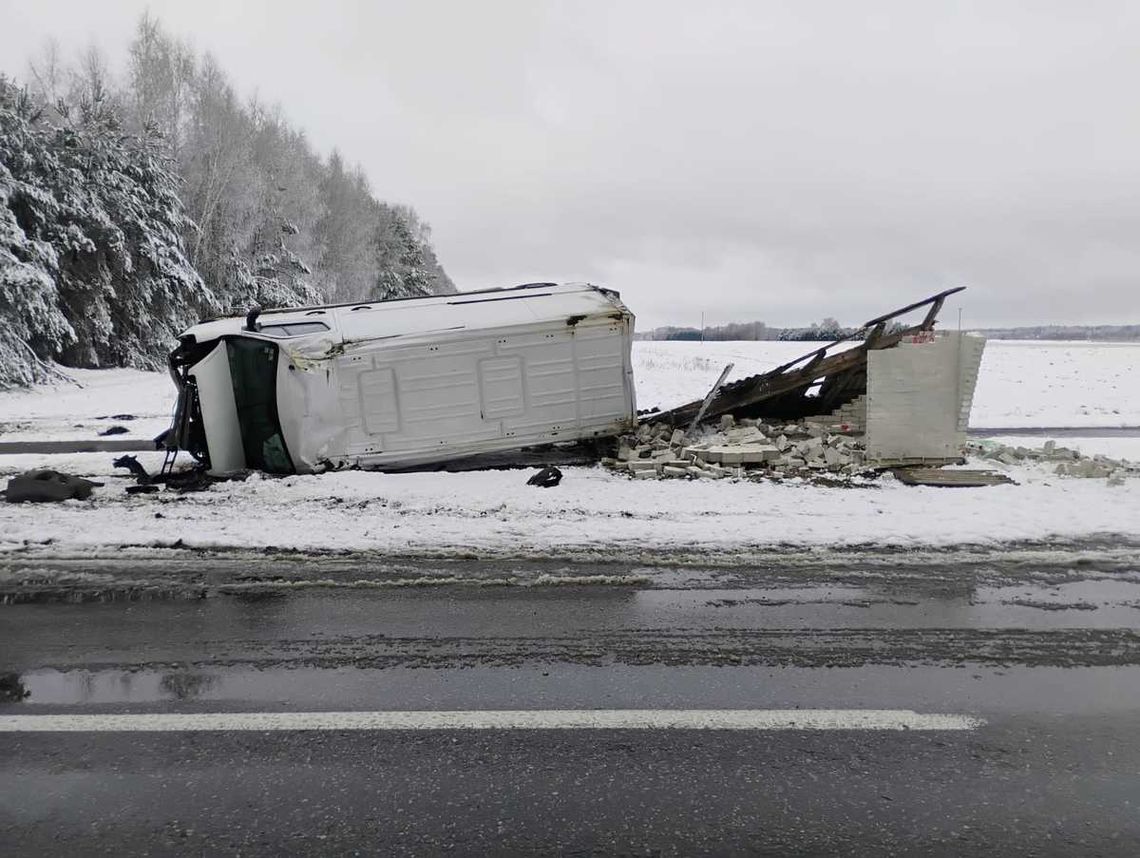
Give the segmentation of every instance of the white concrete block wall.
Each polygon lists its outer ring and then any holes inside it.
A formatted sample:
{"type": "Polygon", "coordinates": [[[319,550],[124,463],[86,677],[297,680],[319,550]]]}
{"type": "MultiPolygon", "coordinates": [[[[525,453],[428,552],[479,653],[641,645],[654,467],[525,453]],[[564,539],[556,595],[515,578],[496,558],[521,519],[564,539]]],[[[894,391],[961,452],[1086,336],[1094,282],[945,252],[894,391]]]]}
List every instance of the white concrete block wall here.
{"type": "Polygon", "coordinates": [[[941,334],[929,341],[905,341],[895,348],[870,352],[868,356],[868,378],[866,432],[867,458],[874,462],[954,459],[961,455],[985,340],[980,337],[953,332],[941,334]]]}
{"type": "Polygon", "coordinates": [[[806,422],[829,427],[843,424],[847,425],[852,432],[862,432],[866,422],[866,395],[861,395],[828,414],[806,418],[806,422]]]}
{"type": "Polygon", "coordinates": [[[960,356],[959,365],[960,381],[959,385],[960,407],[958,423],[958,430],[964,444],[971,414],[973,400],[986,341],[983,337],[975,335],[963,335],[960,339],[960,356]]]}

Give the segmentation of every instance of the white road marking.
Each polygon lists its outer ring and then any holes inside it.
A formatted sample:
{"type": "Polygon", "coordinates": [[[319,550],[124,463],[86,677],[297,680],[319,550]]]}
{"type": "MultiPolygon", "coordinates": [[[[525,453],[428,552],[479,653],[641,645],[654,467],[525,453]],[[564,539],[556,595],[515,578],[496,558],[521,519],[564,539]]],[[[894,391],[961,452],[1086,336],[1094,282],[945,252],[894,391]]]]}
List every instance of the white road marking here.
{"type": "Polygon", "coordinates": [[[977,729],[986,722],[968,715],[919,713],[911,710],[646,710],[528,710],[289,712],[254,712],[0,715],[0,732],[107,732],[364,730],[551,730],[608,729],[661,730],[674,729],[723,730],[796,730],[957,731],[977,729]]]}

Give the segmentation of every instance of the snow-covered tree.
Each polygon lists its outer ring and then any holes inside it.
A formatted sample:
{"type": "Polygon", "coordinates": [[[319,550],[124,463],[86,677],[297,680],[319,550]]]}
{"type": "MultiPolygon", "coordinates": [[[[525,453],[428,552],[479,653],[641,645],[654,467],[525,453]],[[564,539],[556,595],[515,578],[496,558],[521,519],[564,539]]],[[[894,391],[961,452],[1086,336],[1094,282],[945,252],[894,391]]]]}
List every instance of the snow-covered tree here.
{"type": "Polygon", "coordinates": [[[313,268],[318,253],[315,226],[323,210],[319,186],[313,174],[319,169],[319,161],[313,157],[303,136],[291,130],[276,110],[267,111],[254,104],[251,109],[256,131],[253,142],[254,158],[259,170],[256,222],[249,250],[254,276],[277,285],[283,297],[275,303],[319,303],[323,296],[316,285],[313,268]]]}
{"type": "Polygon", "coordinates": [[[382,299],[425,296],[432,293],[433,275],[428,267],[423,245],[418,241],[406,216],[399,208],[381,204],[377,218],[376,241],[378,276],[372,297],[382,299]]]}
{"type": "MultiPolygon", "coordinates": [[[[4,81],[0,95],[3,111],[2,156],[6,245],[13,258],[27,257],[29,248],[45,248],[38,256],[39,304],[52,306],[67,320],[66,330],[40,312],[24,337],[39,357],[80,366],[127,365],[158,368],[175,334],[216,304],[185,256],[181,238],[188,225],[178,193],[178,180],[166,163],[160,138],[151,136],[140,139],[123,134],[115,109],[100,99],[97,85],[73,107],[61,107],[64,126],[46,122],[42,105],[35,105],[26,94],[4,81]],[[43,276],[50,280],[51,289],[43,288],[43,276]]],[[[5,258],[3,282],[21,282],[25,293],[33,281],[5,258]]],[[[4,296],[26,305],[13,286],[4,296]]]]}
{"type": "Polygon", "coordinates": [[[125,116],[128,127],[137,135],[149,127],[156,128],[167,142],[169,152],[177,163],[181,155],[193,82],[197,64],[192,50],[184,43],[174,39],[165,32],[156,18],[145,11],[138,23],[134,39],[129,47],[129,72],[125,116]]]}
{"type": "Polygon", "coordinates": [[[453,294],[457,289],[438,261],[432,245],[431,229],[410,206],[381,204],[379,239],[380,252],[379,261],[382,281],[386,275],[389,283],[401,283],[409,294],[418,291],[428,294],[453,294]]]}
{"type": "Polygon", "coordinates": [[[331,300],[343,302],[365,300],[371,297],[377,273],[377,263],[374,250],[373,227],[379,205],[371,195],[366,178],[361,170],[347,168],[338,152],[334,150],[323,173],[320,189],[322,216],[316,227],[321,253],[316,265],[324,291],[331,300]]]}
{"type": "Polygon", "coordinates": [[[51,373],[49,361],[74,341],[74,333],[60,309],[55,279],[59,258],[51,243],[41,236],[58,208],[51,195],[36,185],[13,176],[11,166],[24,173],[55,169],[53,157],[31,126],[40,111],[27,95],[0,76],[0,389],[45,380],[51,373]]]}
{"type": "Polygon", "coordinates": [[[253,305],[280,306],[412,296],[455,291],[433,250],[430,229],[411,208],[378,201],[361,167],[349,167],[336,151],[323,160],[278,109],[240,100],[224,72],[209,55],[198,56],[145,13],[129,50],[128,77],[117,84],[103,55],[91,48],[70,65],[51,42],[30,66],[31,93],[0,77],[0,385],[29,383],[50,373],[52,360],[75,366],[160,366],[176,332],[208,313],[243,312],[253,305]]]}

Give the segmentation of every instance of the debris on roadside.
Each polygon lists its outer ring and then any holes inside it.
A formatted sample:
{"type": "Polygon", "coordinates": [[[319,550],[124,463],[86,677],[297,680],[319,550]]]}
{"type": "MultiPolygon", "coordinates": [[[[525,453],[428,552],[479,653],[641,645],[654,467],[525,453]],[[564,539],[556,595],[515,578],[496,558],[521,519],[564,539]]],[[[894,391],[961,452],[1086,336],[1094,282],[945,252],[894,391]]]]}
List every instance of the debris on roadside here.
{"type": "Polygon", "coordinates": [[[546,488],[557,486],[561,482],[563,475],[560,469],[553,466],[543,468],[527,480],[527,485],[536,486],[546,488]]]}
{"type": "Polygon", "coordinates": [[[98,436],[104,437],[124,434],[128,434],[130,430],[126,427],[115,424],[97,433],[98,436]]]}
{"type": "Polygon", "coordinates": [[[724,385],[729,366],[705,398],[646,418],[631,442],[627,437],[618,448],[617,461],[641,479],[656,476],[718,477],[757,474],[775,478],[796,477],[823,484],[843,485],[859,474],[871,477],[892,468],[927,468],[962,464],[967,427],[986,339],[961,332],[935,333],[935,319],[946,298],[961,289],[951,289],[866,322],[853,336],[863,341],[855,344],[842,340],[830,343],[770,371],[724,385]],[[720,418],[719,431],[680,445],[676,439],[694,436],[701,421],[720,418]],[[896,319],[918,308],[928,308],[924,319],[906,328],[896,319]]]}
{"type": "Polygon", "coordinates": [[[240,471],[218,476],[209,475],[203,467],[197,466],[181,470],[165,470],[151,475],[135,455],[122,455],[112,462],[114,468],[124,468],[130,471],[135,479],[135,485],[126,487],[125,492],[130,495],[157,493],[164,486],[179,493],[202,491],[217,483],[232,481],[243,481],[249,477],[250,471],[240,471]]]}
{"type": "Polygon", "coordinates": [[[124,455],[113,460],[113,468],[126,468],[134,475],[138,484],[142,485],[152,483],[151,475],[139,461],[137,457],[132,455],[124,455]]]}
{"type": "Polygon", "coordinates": [[[13,672],[4,672],[0,674],[0,702],[19,702],[30,696],[30,692],[26,688],[23,683],[20,674],[13,672]]]}
{"type": "Polygon", "coordinates": [[[83,478],[49,469],[36,469],[10,478],[8,482],[5,497],[6,502],[11,503],[29,502],[33,503],[48,502],[59,502],[72,499],[83,500],[90,497],[94,488],[103,486],[103,483],[89,480],[83,478]]]}
{"type": "Polygon", "coordinates": [[[638,479],[663,478],[714,479],[733,477],[801,478],[813,481],[825,478],[828,483],[847,482],[858,476],[873,475],[875,471],[865,466],[864,443],[861,438],[830,429],[817,421],[807,420],[769,422],[746,418],[737,423],[731,415],[722,415],[718,428],[693,438],[665,423],[643,423],[637,431],[619,438],[616,456],[602,460],[603,465],[638,479]]]}
{"type": "Polygon", "coordinates": [[[1016,483],[1009,476],[995,471],[973,470],[952,470],[937,468],[898,468],[891,471],[897,479],[907,485],[945,488],[972,487],[982,487],[1016,483]]]}
{"type": "Polygon", "coordinates": [[[967,453],[978,458],[994,461],[1009,466],[1028,463],[1054,464],[1054,473],[1059,476],[1092,479],[1107,479],[1109,485],[1117,486],[1122,484],[1127,476],[1140,476],[1140,463],[1124,459],[1116,460],[1103,455],[1083,456],[1077,450],[1057,445],[1055,440],[1047,440],[1041,448],[1013,447],[990,441],[970,441],[967,445],[967,453]]]}

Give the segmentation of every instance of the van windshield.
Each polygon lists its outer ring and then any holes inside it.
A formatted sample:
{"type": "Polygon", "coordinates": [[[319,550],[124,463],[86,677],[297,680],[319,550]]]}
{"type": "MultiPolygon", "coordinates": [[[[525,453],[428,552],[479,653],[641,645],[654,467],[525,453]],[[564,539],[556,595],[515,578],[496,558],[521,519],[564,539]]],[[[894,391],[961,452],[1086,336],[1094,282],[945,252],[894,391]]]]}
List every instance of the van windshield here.
{"type": "Polygon", "coordinates": [[[280,426],[276,400],[276,379],[279,350],[275,344],[248,338],[231,338],[226,341],[230,369],[246,467],[272,473],[294,473],[294,467],[285,445],[280,426]]]}

